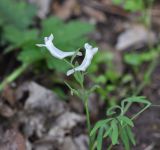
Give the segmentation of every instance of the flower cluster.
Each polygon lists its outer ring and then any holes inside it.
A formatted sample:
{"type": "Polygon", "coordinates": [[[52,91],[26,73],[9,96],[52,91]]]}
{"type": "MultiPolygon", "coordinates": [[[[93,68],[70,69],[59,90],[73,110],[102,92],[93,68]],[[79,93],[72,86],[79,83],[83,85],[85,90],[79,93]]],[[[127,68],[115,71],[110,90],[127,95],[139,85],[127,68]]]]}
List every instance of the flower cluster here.
{"type": "MultiPolygon", "coordinates": [[[[52,33],[49,37],[45,37],[44,39],[44,43],[46,44],[36,44],[37,46],[42,47],[46,47],[53,56],[59,59],[63,59],[67,57],[75,55],[82,56],[82,54],[83,53],[79,52],[76,54],[76,52],[65,52],[55,47],[52,41],[53,41],[54,37],[52,33]]],[[[86,71],[86,70],[91,63],[91,61],[94,55],[97,53],[98,49],[97,47],[93,48],[90,44],[86,43],[84,45],[85,52],[86,50],[84,59],[80,65],[74,68],[69,70],[68,72],[67,70],[67,76],[71,75],[72,74],[77,71],[86,71]]]]}

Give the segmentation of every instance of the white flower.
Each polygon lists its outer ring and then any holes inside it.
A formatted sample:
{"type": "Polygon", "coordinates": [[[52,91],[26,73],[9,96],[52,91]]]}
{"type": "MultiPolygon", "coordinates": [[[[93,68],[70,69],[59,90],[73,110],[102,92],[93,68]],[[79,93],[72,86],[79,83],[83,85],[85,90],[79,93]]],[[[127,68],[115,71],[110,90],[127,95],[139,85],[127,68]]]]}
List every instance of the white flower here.
{"type": "MultiPolygon", "coordinates": [[[[54,38],[55,37],[51,34],[49,37],[45,37],[44,40],[45,44],[36,44],[37,46],[42,47],[46,47],[53,56],[59,59],[62,59],[66,57],[74,55],[76,52],[66,52],[62,51],[54,46],[53,42],[52,42],[54,38]]],[[[77,55],[81,56],[82,55],[81,52],[78,52],[77,55]]]]}
{"type": "Polygon", "coordinates": [[[81,65],[72,69],[68,71],[67,72],[67,76],[71,75],[72,74],[77,71],[85,71],[91,63],[91,61],[95,53],[96,54],[98,50],[98,48],[97,47],[93,48],[92,46],[87,43],[85,43],[84,47],[86,51],[85,55],[84,60],[83,60],[81,65]]]}

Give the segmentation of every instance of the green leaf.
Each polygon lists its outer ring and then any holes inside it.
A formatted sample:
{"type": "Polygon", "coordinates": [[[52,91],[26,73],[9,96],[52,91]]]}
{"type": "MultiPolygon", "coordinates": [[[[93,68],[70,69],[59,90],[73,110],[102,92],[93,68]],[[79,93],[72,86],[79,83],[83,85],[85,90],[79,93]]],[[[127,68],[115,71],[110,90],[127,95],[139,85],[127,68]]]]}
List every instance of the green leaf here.
{"type": "Polygon", "coordinates": [[[66,95],[65,91],[62,91],[64,90],[60,87],[55,87],[52,89],[54,93],[55,92],[62,100],[67,100],[68,96],[69,95],[66,95]]]}
{"type": "Polygon", "coordinates": [[[142,11],[144,8],[144,1],[142,0],[112,0],[115,5],[118,5],[123,6],[123,7],[125,10],[133,12],[138,11],[142,11]]]}
{"type": "Polygon", "coordinates": [[[113,146],[114,145],[118,143],[118,133],[119,135],[118,130],[117,121],[116,120],[112,120],[111,124],[112,130],[111,138],[113,146]]]}
{"type": "Polygon", "coordinates": [[[35,46],[26,46],[28,47],[24,47],[21,52],[20,52],[18,56],[18,60],[19,60],[25,63],[31,63],[44,59],[45,55],[40,51],[40,49],[35,46]]]}
{"type": "Polygon", "coordinates": [[[82,86],[83,86],[84,78],[84,74],[79,71],[78,71],[74,73],[74,77],[78,83],[82,86]]]}
{"type": "Polygon", "coordinates": [[[111,126],[110,128],[105,130],[107,131],[105,132],[103,137],[105,138],[111,134],[112,130],[111,126]]]}
{"type": "Polygon", "coordinates": [[[125,54],[124,59],[126,63],[130,65],[137,66],[141,65],[142,63],[152,61],[153,59],[157,59],[155,58],[159,55],[159,51],[156,49],[151,49],[151,50],[146,52],[140,53],[133,53],[125,54]]]}
{"type": "Polygon", "coordinates": [[[121,123],[121,121],[131,126],[132,127],[134,127],[133,121],[129,118],[125,116],[119,116],[118,118],[121,123]]]}
{"type": "Polygon", "coordinates": [[[97,150],[102,150],[102,146],[103,134],[103,132],[104,130],[103,125],[99,130],[97,138],[97,150]]]}
{"type": "Polygon", "coordinates": [[[131,104],[134,103],[141,103],[146,105],[140,110],[140,111],[133,115],[132,120],[134,119],[142,113],[148,108],[150,107],[151,103],[150,101],[149,103],[149,101],[144,98],[146,97],[140,96],[136,96],[134,97],[130,97],[126,99],[125,99],[121,102],[121,106],[124,111],[125,107],[125,103],[131,104]]]}
{"type": "Polygon", "coordinates": [[[36,29],[30,30],[24,30],[23,32],[13,26],[6,26],[4,29],[4,38],[8,41],[13,44],[17,47],[19,47],[26,43],[27,43],[34,40],[34,41],[37,40],[38,35],[38,31],[36,29]]]}
{"type": "Polygon", "coordinates": [[[75,94],[75,95],[79,96],[79,92],[75,89],[71,87],[68,83],[64,81],[64,82],[70,90],[71,91],[71,95],[75,94]]]}
{"type": "Polygon", "coordinates": [[[131,11],[136,12],[134,11],[139,11],[143,10],[144,4],[142,0],[128,0],[130,1],[126,0],[124,6],[125,9],[131,11]]]}
{"type": "Polygon", "coordinates": [[[109,63],[113,61],[114,55],[113,53],[108,51],[109,50],[104,50],[106,51],[101,51],[101,53],[97,53],[94,57],[91,64],[88,69],[88,72],[92,73],[96,72],[99,68],[98,69],[98,64],[99,64],[103,63],[108,65],[109,63]]]}
{"type": "Polygon", "coordinates": [[[50,35],[52,32],[55,38],[53,43],[61,49],[67,50],[68,48],[68,51],[74,51],[71,49],[76,49],[81,47],[85,40],[86,43],[87,39],[84,36],[94,30],[94,26],[88,23],[83,22],[79,21],[74,21],[64,24],[60,19],[53,17],[51,17],[43,21],[42,26],[42,33],[41,35],[42,37],[50,35]]]}
{"type": "Polygon", "coordinates": [[[102,87],[98,86],[100,85],[93,85],[89,91],[89,93],[92,93],[96,90],[102,87]]]}
{"type": "Polygon", "coordinates": [[[67,63],[62,60],[60,60],[56,58],[51,55],[47,56],[46,59],[47,65],[49,69],[55,69],[56,71],[65,73],[70,67],[67,63]]]}
{"type": "Polygon", "coordinates": [[[122,108],[120,106],[116,105],[115,105],[111,107],[107,110],[107,116],[110,116],[116,114],[116,111],[114,110],[119,109],[120,110],[120,114],[124,113],[123,112],[122,108]]]}
{"type": "Polygon", "coordinates": [[[103,126],[112,120],[114,118],[108,118],[110,119],[102,120],[97,122],[92,130],[91,129],[90,136],[91,136],[102,126],[103,126]]]}
{"type": "Polygon", "coordinates": [[[58,41],[56,40],[58,35],[60,34],[58,33],[62,32],[61,29],[61,27],[62,29],[64,25],[63,21],[56,17],[50,17],[42,21],[42,29],[41,36],[42,38],[48,36],[49,36],[52,32],[55,37],[55,41],[58,41]]]}
{"type": "Polygon", "coordinates": [[[107,79],[104,75],[100,75],[97,77],[96,75],[95,81],[96,79],[96,83],[98,83],[105,84],[107,80],[107,79]]]}
{"type": "Polygon", "coordinates": [[[32,22],[33,15],[34,17],[36,13],[36,9],[35,7],[31,5],[27,5],[27,3],[23,1],[18,1],[18,2],[15,0],[1,0],[0,5],[0,13],[1,23],[2,21],[4,25],[11,25],[17,28],[22,30],[29,26],[32,22]]]}
{"type": "Polygon", "coordinates": [[[122,4],[122,0],[112,0],[115,5],[117,5],[122,4]]]}
{"type": "Polygon", "coordinates": [[[72,41],[78,40],[83,36],[92,31],[93,31],[94,27],[93,25],[83,22],[79,21],[74,21],[70,22],[61,29],[61,34],[58,34],[62,37],[61,40],[62,43],[73,43],[71,42],[75,43],[72,41]]]}
{"type": "Polygon", "coordinates": [[[127,133],[125,128],[121,128],[120,136],[125,148],[125,150],[130,150],[130,145],[127,133]]]}
{"type": "Polygon", "coordinates": [[[122,79],[122,83],[125,84],[129,82],[133,81],[133,75],[129,74],[125,74],[127,75],[124,75],[122,79]]]}
{"type": "Polygon", "coordinates": [[[121,104],[122,108],[124,108],[125,104],[126,103],[128,102],[135,103],[133,102],[138,103],[142,103],[147,105],[146,108],[148,108],[151,104],[152,103],[147,100],[146,99],[144,96],[133,96],[135,97],[130,97],[126,99],[123,100],[121,104]]]}
{"type": "Polygon", "coordinates": [[[132,53],[134,54],[126,54],[124,57],[124,59],[127,64],[135,66],[139,66],[142,62],[141,57],[140,59],[140,54],[132,53]]]}
{"type": "Polygon", "coordinates": [[[132,128],[128,126],[124,127],[126,128],[126,131],[128,136],[130,140],[133,145],[136,145],[136,143],[133,133],[131,129],[132,128]]]}

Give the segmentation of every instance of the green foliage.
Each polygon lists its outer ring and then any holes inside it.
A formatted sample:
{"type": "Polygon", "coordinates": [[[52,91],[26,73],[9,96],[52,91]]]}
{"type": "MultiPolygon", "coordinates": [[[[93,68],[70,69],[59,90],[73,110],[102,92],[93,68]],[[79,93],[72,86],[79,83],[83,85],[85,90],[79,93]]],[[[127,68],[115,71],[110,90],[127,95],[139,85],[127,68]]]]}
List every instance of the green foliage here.
{"type": "Polygon", "coordinates": [[[129,11],[134,11],[132,12],[139,11],[140,11],[144,9],[145,5],[143,0],[113,0],[113,3],[117,5],[122,5],[124,8],[125,9],[129,11]]]}
{"type": "Polygon", "coordinates": [[[5,25],[10,25],[14,26],[14,27],[22,30],[26,28],[32,23],[32,19],[35,14],[36,10],[34,6],[28,5],[23,1],[18,1],[18,2],[15,0],[1,0],[0,5],[0,25],[7,26],[5,25]]]}
{"type": "Polygon", "coordinates": [[[33,40],[36,40],[37,39],[38,31],[36,29],[28,30],[25,32],[23,32],[19,30],[18,29],[13,27],[14,26],[6,26],[4,29],[5,34],[4,37],[7,41],[10,41],[13,45],[14,43],[17,47],[21,47],[24,43],[27,43],[33,40]]]}
{"type": "MultiPolygon", "coordinates": [[[[125,146],[125,150],[130,150],[130,143],[134,144],[131,142],[135,141],[134,138],[134,136],[131,129],[132,126],[120,118],[122,116],[120,116],[116,118],[112,118],[101,121],[101,124],[99,124],[100,121],[96,123],[90,134],[90,136],[93,136],[98,131],[97,139],[96,140],[97,144],[96,146],[98,150],[102,150],[100,149],[102,146],[102,142],[103,138],[111,138],[112,144],[113,145],[114,145],[118,144],[120,139],[121,139],[123,143],[125,146]],[[128,128],[130,132],[128,134],[128,128]],[[98,136],[101,135],[101,137],[98,136]]],[[[126,117],[131,122],[132,122],[131,119],[130,119],[126,117]]],[[[125,117],[124,115],[123,117],[125,117]]]]}
{"type": "Polygon", "coordinates": [[[97,67],[101,64],[103,64],[107,65],[107,67],[113,68],[113,62],[114,54],[113,53],[108,51],[109,50],[103,50],[105,51],[101,51],[101,53],[97,53],[94,58],[93,57],[92,63],[88,69],[88,72],[93,74],[94,73],[98,71],[99,67],[97,67]]]}
{"type": "MultiPolygon", "coordinates": [[[[97,89],[98,94],[99,93],[101,101],[102,100],[104,100],[108,102],[114,102],[110,99],[110,95],[113,91],[115,93],[117,90],[117,86],[120,86],[118,85],[123,84],[121,78],[122,76],[120,72],[116,70],[118,69],[116,67],[115,69],[115,64],[113,63],[115,58],[115,53],[112,52],[108,50],[104,50],[99,53],[97,53],[94,57],[92,61],[92,64],[89,66],[88,71],[88,73],[92,74],[90,76],[93,82],[101,86],[97,89]],[[100,73],[102,74],[99,74],[100,73]]],[[[113,96],[112,97],[113,99],[113,96]]]]}
{"type": "Polygon", "coordinates": [[[102,145],[103,135],[104,128],[102,126],[99,130],[97,138],[97,149],[100,150],[102,149],[102,145]]]}
{"type": "Polygon", "coordinates": [[[138,53],[131,53],[125,54],[124,59],[124,60],[127,64],[135,66],[139,66],[143,64],[144,62],[148,62],[154,60],[152,59],[156,59],[156,57],[158,57],[160,53],[160,48],[158,47],[159,48],[152,49],[146,52],[138,53]]]}
{"type": "Polygon", "coordinates": [[[52,32],[55,37],[54,44],[60,48],[61,49],[63,49],[67,51],[72,51],[77,49],[83,45],[86,41],[87,39],[83,36],[93,31],[94,27],[93,25],[84,22],[78,21],[72,21],[68,23],[65,23],[61,20],[55,17],[52,17],[47,19],[42,22],[42,26],[41,37],[44,37],[50,35],[52,32]]]}
{"type": "Polygon", "coordinates": [[[119,5],[123,7],[126,10],[132,12],[139,12],[142,14],[137,18],[140,19],[142,21],[143,21],[144,24],[149,27],[151,23],[151,19],[150,12],[147,10],[151,9],[151,8],[153,4],[154,0],[112,0],[115,5],[119,5]]]}
{"type": "Polygon", "coordinates": [[[114,145],[118,144],[120,140],[121,140],[125,148],[125,150],[130,150],[130,146],[131,144],[135,145],[136,144],[132,130],[132,129],[134,126],[133,119],[134,119],[150,106],[152,104],[144,97],[140,97],[132,97],[125,99],[121,102],[121,106],[119,106],[117,105],[112,107],[107,110],[107,114],[109,118],[102,120],[98,121],[95,125],[90,134],[91,137],[96,135],[97,134],[96,142],[97,142],[96,146],[98,150],[101,150],[103,138],[107,138],[107,137],[111,139],[112,145],[114,145]],[[145,105],[139,112],[135,114],[130,118],[125,115],[126,109],[128,110],[129,108],[127,105],[131,103],[141,103],[145,105]],[[116,113],[118,108],[120,111],[120,113],[118,114],[116,113]],[[118,116],[115,116],[116,115],[118,116]]]}
{"type": "Polygon", "coordinates": [[[2,0],[0,4],[0,25],[2,28],[3,39],[2,43],[9,46],[5,49],[5,53],[17,49],[22,49],[18,56],[18,60],[19,60],[23,63],[36,63],[40,61],[45,61],[48,69],[54,69],[58,71],[62,72],[66,71],[70,66],[64,62],[52,57],[48,51],[43,47],[41,51],[35,44],[40,43],[44,43],[43,38],[50,35],[52,32],[55,37],[54,44],[64,51],[73,51],[82,46],[88,39],[84,36],[93,30],[94,26],[85,22],[77,21],[73,21],[66,23],[59,19],[55,17],[50,17],[42,21],[41,26],[42,27],[40,31],[34,28],[28,29],[29,25],[31,25],[33,21],[32,19],[35,15],[36,9],[33,5],[27,5],[24,1],[10,0],[2,0]],[[38,34],[39,31],[39,36],[38,34]]]}
{"type": "Polygon", "coordinates": [[[18,58],[19,58],[20,61],[25,62],[29,62],[33,61],[35,62],[41,59],[41,60],[45,60],[46,63],[48,68],[51,69],[56,69],[57,71],[64,72],[70,67],[69,65],[62,61],[52,57],[50,53],[44,48],[42,48],[42,51],[38,49],[35,45],[37,43],[44,43],[43,39],[45,36],[49,36],[52,32],[53,33],[55,38],[53,42],[54,42],[54,44],[65,51],[74,51],[83,45],[87,40],[85,37],[85,35],[92,31],[93,31],[94,27],[91,25],[87,23],[78,21],[74,21],[67,23],[65,23],[61,20],[55,17],[51,17],[42,21],[42,28],[40,34],[40,38],[36,40],[34,45],[31,47],[30,44],[23,49],[18,58]],[[28,59],[26,59],[26,54],[27,56],[28,59]],[[31,52],[32,50],[32,54],[31,52]]]}
{"type": "Polygon", "coordinates": [[[31,45],[27,45],[23,47],[22,50],[18,56],[18,60],[22,61],[23,63],[27,63],[31,64],[32,63],[37,62],[44,59],[44,57],[48,54],[44,51],[39,52],[40,50],[35,46],[31,45]]]}
{"type": "Polygon", "coordinates": [[[3,40],[7,41],[11,44],[10,45],[5,51],[6,52],[8,52],[15,49],[16,48],[23,48],[27,45],[29,44],[31,45],[33,40],[34,42],[37,39],[38,35],[38,31],[36,29],[24,30],[24,32],[21,31],[13,26],[9,25],[11,26],[5,26],[4,29],[4,38],[3,40]]]}
{"type": "Polygon", "coordinates": [[[36,9],[33,5],[29,5],[23,1],[11,0],[1,0],[0,7],[0,21],[1,33],[3,37],[2,41],[1,39],[1,44],[6,44],[4,45],[8,46],[5,50],[5,52],[8,52],[17,48],[22,48],[24,44],[25,45],[30,43],[30,41],[36,40],[38,35],[38,31],[35,29],[28,29],[29,25],[31,25],[33,21],[32,20],[36,13],[36,9]]]}

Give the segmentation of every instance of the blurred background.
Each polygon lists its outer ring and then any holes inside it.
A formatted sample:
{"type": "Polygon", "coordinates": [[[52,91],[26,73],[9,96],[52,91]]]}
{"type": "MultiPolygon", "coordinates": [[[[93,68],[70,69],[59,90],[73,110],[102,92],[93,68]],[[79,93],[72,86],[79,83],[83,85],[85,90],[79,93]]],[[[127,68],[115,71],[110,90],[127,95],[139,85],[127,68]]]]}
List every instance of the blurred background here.
{"type": "MultiPolygon", "coordinates": [[[[89,106],[91,115],[91,120],[93,124],[98,120],[106,117],[106,109],[120,103],[123,98],[134,95],[141,95],[145,96],[151,101],[154,106],[152,106],[138,118],[135,121],[134,133],[137,141],[137,145],[132,147],[133,150],[160,150],[160,108],[154,105],[160,105],[160,23],[160,2],[157,0],[59,0],[0,0],[0,102],[0,150],[87,150],[87,140],[88,140],[85,122],[84,108],[81,100],[75,96],[71,95],[68,87],[64,84],[64,80],[75,87],[77,86],[72,77],[66,77],[66,71],[71,67],[64,62],[55,58],[44,48],[35,47],[37,43],[44,43],[44,37],[48,36],[52,33],[54,37],[53,43],[59,48],[65,51],[73,51],[79,49],[83,52],[86,41],[99,48],[99,52],[95,56],[92,63],[87,71],[87,75],[85,82],[87,89],[91,88],[94,84],[98,84],[101,88],[97,89],[95,93],[90,96],[89,106]]],[[[129,115],[136,112],[140,109],[141,105],[133,105],[128,113],[129,115]]],[[[122,144],[115,146],[115,150],[123,150],[122,144]]],[[[111,141],[105,140],[103,149],[106,149],[106,145],[111,141]]],[[[79,63],[84,59],[79,57],[79,63]]]]}

